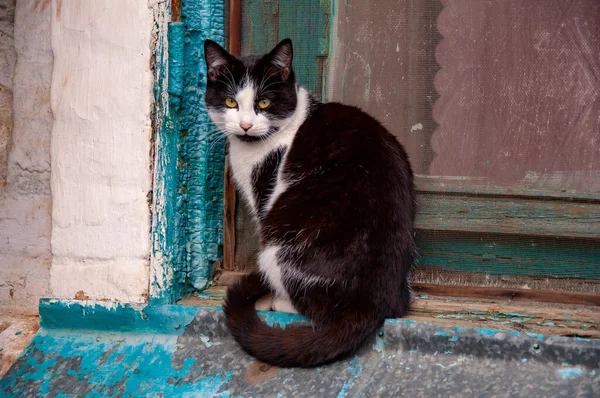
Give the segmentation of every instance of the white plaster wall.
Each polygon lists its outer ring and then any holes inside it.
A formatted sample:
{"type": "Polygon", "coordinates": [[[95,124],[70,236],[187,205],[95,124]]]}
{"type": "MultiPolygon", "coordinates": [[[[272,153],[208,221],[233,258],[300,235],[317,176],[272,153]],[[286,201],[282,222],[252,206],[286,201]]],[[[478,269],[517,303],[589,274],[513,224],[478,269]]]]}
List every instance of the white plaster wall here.
{"type": "MultiPolygon", "coordinates": [[[[0,188],[0,312],[36,313],[39,297],[49,296],[49,277],[51,261],[50,239],[51,231],[50,156],[49,150],[52,122],[52,115],[50,107],[50,87],[53,60],[50,38],[50,9],[48,2],[32,0],[17,0],[14,22],[14,54],[10,56],[10,46],[2,35],[1,85],[12,84],[13,96],[13,119],[11,147],[9,154],[6,186],[0,188]]],[[[2,24],[3,33],[8,25],[2,24]]],[[[9,1],[2,4],[10,6],[9,1]]]]}
{"type": "Polygon", "coordinates": [[[95,1],[63,0],[52,4],[51,32],[54,61],[51,94],[51,102],[54,115],[51,150],[53,207],[51,291],[53,297],[102,299],[137,302],[146,301],[149,282],[150,233],[150,212],[148,200],[151,190],[151,122],[150,115],[152,102],[151,39],[153,16],[146,0],[111,0],[95,1]]]}

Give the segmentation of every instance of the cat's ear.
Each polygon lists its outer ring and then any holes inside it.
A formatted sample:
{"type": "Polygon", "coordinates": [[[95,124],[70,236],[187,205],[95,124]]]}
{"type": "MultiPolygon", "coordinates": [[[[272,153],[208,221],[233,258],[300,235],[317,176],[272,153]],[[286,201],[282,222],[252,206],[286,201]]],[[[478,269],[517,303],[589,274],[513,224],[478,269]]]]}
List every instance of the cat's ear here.
{"type": "Polygon", "coordinates": [[[227,51],[214,41],[206,39],[204,43],[204,52],[207,68],[209,81],[218,81],[219,76],[232,70],[234,59],[227,51]]]}
{"type": "Polygon", "coordinates": [[[270,64],[276,67],[280,72],[281,77],[284,81],[288,79],[290,75],[291,71],[293,56],[293,50],[292,41],[288,38],[281,41],[269,54],[269,58],[270,64]]]}

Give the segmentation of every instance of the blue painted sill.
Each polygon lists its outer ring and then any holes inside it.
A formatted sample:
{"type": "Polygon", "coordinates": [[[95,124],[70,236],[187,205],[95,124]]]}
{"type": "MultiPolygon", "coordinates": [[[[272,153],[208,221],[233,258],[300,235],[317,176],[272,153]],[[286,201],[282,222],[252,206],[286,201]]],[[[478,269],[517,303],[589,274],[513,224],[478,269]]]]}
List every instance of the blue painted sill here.
{"type": "MultiPolygon", "coordinates": [[[[218,307],[189,307],[177,305],[140,305],[43,299],[40,304],[41,328],[19,359],[0,382],[0,396],[75,396],[98,397],[129,396],[196,396],[200,397],[317,396],[446,396],[457,394],[556,396],[600,396],[600,341],[473,328],[448,327],[405,320],[388,320],[378,334],[352,358],[314,369],[280,369],[257,362],[242,352],[232,340],[224,326],[222,310],[218,307]]],[[[304,320],[296,315],[267,312],[264,316],[269,325],[282,327],[304,320]]]]}

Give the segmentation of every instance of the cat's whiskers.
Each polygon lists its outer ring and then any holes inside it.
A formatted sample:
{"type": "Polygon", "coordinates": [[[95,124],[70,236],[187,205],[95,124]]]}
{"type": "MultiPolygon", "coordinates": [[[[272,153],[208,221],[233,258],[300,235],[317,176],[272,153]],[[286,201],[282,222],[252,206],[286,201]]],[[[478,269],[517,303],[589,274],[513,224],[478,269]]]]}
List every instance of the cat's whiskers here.
{"type": "Polygon", "coordinates": [[[228,137],[224,136],[221,136],[214,140],[209,147],[209,153],[212,152],[217,145],[218,144],[223,143],[226,139],[228,137]]]}
{"type": "Polygon", "coordinates": [[[265,81],[273,75],[269,75],[270,71],[274,68],[273,67],[272,65],[263,76],[259,85],[257,92],[261,92],[261,90],[265,81]],[[268,74],[268,78],[267,76],[268,74]]]}
{"type": "Polygon", "coordinates": [[[235,94],[235,88],[236,84],[235,83],[235,79],[230,69],[225,64],[225,69],[227,70],[228,74],[223,76],[228,79],[229,84],[227,85],[230,89],[233,94],[235,94]]]}
{"type": "Polygon", "coordinates": [[[270,83],[264,87],[263,87],[261,92],[263,95],[267,92],[270,92],[268,91],[263,91],[270,87],[277,84],[283,84],[284,82],[279,81],[275,81],[271,83],[270,83]]]}

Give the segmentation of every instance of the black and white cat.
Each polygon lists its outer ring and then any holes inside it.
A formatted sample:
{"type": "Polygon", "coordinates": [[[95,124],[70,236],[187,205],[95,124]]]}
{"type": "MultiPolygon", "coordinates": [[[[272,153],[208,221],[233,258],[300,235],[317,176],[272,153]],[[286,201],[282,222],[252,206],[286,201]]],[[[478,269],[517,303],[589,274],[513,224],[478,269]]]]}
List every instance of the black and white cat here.
{"type": "Polygon", "coordinates": [[[260,239],[259,270],[242,278],[240,282],[228,289],[224,308],[228,328],[244,350],[261,361],[283,367],[311,367],[338,359],[355,351],[381,326],[385,318],[401,317],[406,314],[410,301],[409,275],[415,254],[413,236],[415,201],[412,170],[403,147],[379,122],[359,109],[337,103],[319,103],[296,83],[292,65],[293,52],[291,40],[285,39],[265,56],[236,58],[213,41],[207,40],[204,47],[208,73],[206,104],[211,118],[228,138],[234,180],[258,222],[260,239]],[[274,296],[267,307],[283,311],[296,311],[310,319],[313,327],[271,328],[258,317],[255,308],[260,298],[263,305],[267,294],[274,296]]]}

